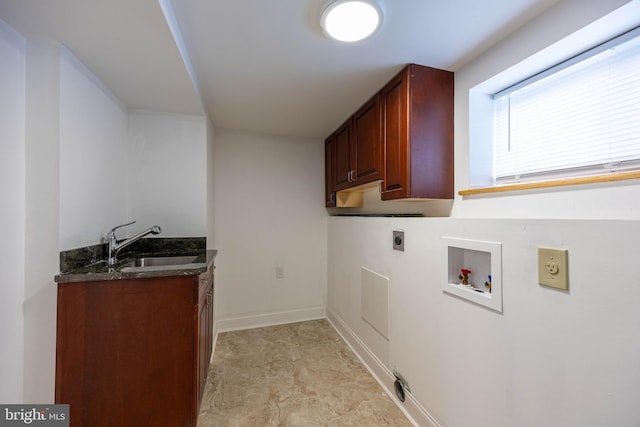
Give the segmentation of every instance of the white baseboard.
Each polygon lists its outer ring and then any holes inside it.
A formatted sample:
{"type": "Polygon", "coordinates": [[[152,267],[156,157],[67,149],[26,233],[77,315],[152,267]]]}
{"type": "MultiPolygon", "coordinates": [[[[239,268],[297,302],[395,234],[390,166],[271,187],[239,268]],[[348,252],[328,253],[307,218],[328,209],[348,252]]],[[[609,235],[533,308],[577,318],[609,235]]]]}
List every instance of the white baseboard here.
{"type": "Polygon", "coordinates": [[[394,385],[395,377],[387,368],[367,347],[335,312],[328,308],[326,310],[327,318],[332,325],[385,391],[414,426],[421,427],[442,427],[409,392],[405,392],[405,402],[400,402],[395,393],[394,385]]]}
{"type": "Polygon", "coordinates": [[[215,351],[218,335],[218,327],[217,322],[214,322],[213,327],[213,332],[212,330],[213,335],[212,346],[211,356],[209,361],[209,365],[212,363],[215,351]]]}
{"type": "Polygon", "coordinates": [[[222,319],[217,319],[215,323],[215,337],[218,333],[238,330],[258,328],[263,327],[326,318],[326,308],[323,306],[304,309],[262,314],[222,319]]]}

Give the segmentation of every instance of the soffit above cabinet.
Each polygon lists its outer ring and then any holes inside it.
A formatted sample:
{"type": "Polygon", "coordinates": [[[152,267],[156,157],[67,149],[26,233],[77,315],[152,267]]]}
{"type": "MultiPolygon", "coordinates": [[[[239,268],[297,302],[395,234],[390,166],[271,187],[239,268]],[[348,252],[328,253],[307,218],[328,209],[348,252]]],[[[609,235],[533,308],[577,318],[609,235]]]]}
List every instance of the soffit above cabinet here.
{"type": "Polygon", "coordinates": [[[205,115],[203,107],[158,1],[141,1],[119,0],[96,1],[60,0],[53,1],[31,0],[0,0],[0,18],[28,39],[63,44],[130,109],[154,110],[184,114],[205,115]]]}
{"type": "Polygon", "coordinates": [[[409,62],[455,71],[559,1],[555,0],[458,0],[454,2],[447,0],[378,0],[384,12],[383,27],[368,41],[345,45],[323,37],[319,20],[325,0],[231,1],[169,0],[0,0],[0,18],[16,29],[63,43],[129,107],[199,114],[204,111],[159,4],[172,6],[203,100],[214,126],[269,134],[321,139],[340,125],[341,120],[356,109],[377,89],[409,62]]]}

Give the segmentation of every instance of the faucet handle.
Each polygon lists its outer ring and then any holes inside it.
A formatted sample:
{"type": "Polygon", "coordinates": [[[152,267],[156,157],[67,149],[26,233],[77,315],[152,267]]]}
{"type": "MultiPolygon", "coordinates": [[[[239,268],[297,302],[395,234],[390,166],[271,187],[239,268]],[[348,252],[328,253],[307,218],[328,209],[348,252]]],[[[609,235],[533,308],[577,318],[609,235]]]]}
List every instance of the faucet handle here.
{"type": "Polygon", "coordinates": [[[107,238],[114,238],[115,240],[115,230],[116,230],[123,227],[134,224],[137,221],[135,220],[133,221],[125,224],[119,225],[111,229],[107,235],[107,238]]]}

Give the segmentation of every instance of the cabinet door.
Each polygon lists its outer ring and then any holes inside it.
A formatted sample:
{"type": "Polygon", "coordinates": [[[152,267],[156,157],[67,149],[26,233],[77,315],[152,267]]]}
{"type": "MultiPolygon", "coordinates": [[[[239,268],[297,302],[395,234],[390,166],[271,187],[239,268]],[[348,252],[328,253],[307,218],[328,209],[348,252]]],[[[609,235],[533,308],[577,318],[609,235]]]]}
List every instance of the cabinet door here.
{"type": "Polygon", "coordinates": [[[194,419],[197,419],[205,387],[213,349],[213,310],[214,288],[214,276],[213,272],[215,267],[211,265],[206,273],[200,275],[198,286],[199,292],[199,302],[197,306],[197,317],[198,321],[197,328],[198,339],[197,346],[196,376],[195,380],[196,384],[197,397],[196,404],[194,408],[194,419]]]}
{"type": "Polygon", "coordinates": [[[113,280],[92,282],[60,283],[58,287],[55,403],[70,404],[70,427],[195,426],[197,420],[193,416],[194,386],[194,292],[192,276],[113,280]]]}
{"type": "Polygon", "coordinates": [[[453,103],[454,93],[454,76],[452,72],[416,65],[410,65],[409,98],[409,149],[410,185],[408,197],[417,198],[448,199],[454,199],[454,107],[453,103]]]}
{"type": "Polygon", "coordinates": [[[201,402],[205,386],[209,363],[207,359],[208,351],[207,346],[209,342],[208,335],[208,320],[209,294],[208,290],[203,300],[199,302],[197,309],[198,311],[198,330],[197,369],[196,378],[197,404],[195,416],[196,418],[199,411],[199,407],[201,402]]]}
{"type": "Polygon", "coordinates": [[[376,95],[361,107],[353,116],[353,151],[352,168],[353,172],[352,177],[354,181],[353,185],[359,185],[371,182],[382,178],[382,135],[379,97],[376,95]]]}
{"type": "Polygon", "coordinates": [[[209,366],[213,352],[213,321],[214,309],[213,311],[214,303],[214,296],[213,275],[211,275],[211,285],[209,293],[209,305],[207,308],[207,342],[206,344],[207,348],[206,363],[207,367],[206,370],[205,377],[208,376],[208,372],[209,366]]]}
{"type": "Polygon", "coordinates": [[[334,135],[331,135],[325,142],[325,203],[326,207],[336,207],[335,182],[336,175],[335,172],[335,142],[334,135]]]}
{"type": "Polygon", "coordinates": [[[409,112],[408,93],[409,76],[407,72],[402,72],[387,84],[381,91],[382,104],[383,138],[385,149],[385,162],[382,189],[382,199],[387,200],[408,197],[409,179],[409,131],[408,116],[409,112]]]}
{"type": "Polygon", "coordinates": [[[334,141],[335,147],[335,178],[336,190],[341,190],[351,186],[352,167],[351,138],[351,121],[347,120],[335,133],[335,137],[334,141]]]}

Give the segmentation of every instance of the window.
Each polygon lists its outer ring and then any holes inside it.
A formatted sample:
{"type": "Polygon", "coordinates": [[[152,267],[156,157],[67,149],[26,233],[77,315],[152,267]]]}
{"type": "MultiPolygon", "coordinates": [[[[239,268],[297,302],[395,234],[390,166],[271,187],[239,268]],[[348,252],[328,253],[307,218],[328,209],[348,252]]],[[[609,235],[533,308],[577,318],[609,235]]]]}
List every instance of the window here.
{"type": "Polygon", "coordinates": [[[495,184],[503,184],[635,170],[640,170],[640,27],[635,29],[493,95],[493,172],[495,184]]]}

